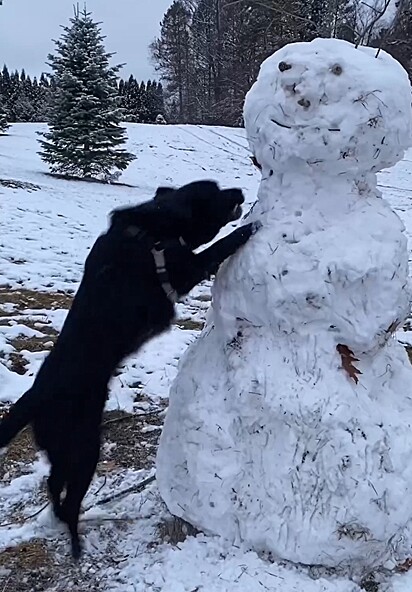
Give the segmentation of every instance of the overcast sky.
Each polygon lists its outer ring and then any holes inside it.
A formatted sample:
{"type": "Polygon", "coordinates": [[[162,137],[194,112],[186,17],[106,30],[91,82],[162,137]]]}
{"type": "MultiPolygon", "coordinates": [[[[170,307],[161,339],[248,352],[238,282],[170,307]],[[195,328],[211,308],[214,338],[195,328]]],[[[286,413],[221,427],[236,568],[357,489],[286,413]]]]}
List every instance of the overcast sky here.
{"type": "MultiPolygon", "coordinates": [[[[48,70],[45,61],[48,53],[53,50],[54,46],[51,40],[59,37],[61,32],[60,25],[66,25],[73,14],[73,6],[76,0],[3,0],[3,4],[0,8],[0,68],[5,62],[11,70],[25,68],[27,74],[36,75],[48,70]]],[[[116,51],[115,62],[128,64],[121,70],[122,77],[127,77],[132,73],[139,79],[147,79],[154,76],[153,68],[149,61],[148,45],[159,32],[159,24],[166,10],[171,4],[173,0],[87,0],[87,8],[92,14],[95,20],[102,22],[102,30],[106,37],[105,43],[107,51],[116,51]]],[[[81,1],[80,6],[85,6],[81,1]]]]}

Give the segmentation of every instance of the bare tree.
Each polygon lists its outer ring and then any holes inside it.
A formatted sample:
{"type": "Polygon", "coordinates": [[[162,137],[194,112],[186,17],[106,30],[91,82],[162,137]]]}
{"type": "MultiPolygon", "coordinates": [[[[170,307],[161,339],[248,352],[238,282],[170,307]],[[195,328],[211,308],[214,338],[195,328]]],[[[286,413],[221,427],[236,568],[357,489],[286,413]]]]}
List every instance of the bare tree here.
{"type": "Polygon", "coordinates": [[[353,4],[355,17],[355,41],[356,45],[370,45],[372,39],[377,36],[380,30],[384,29],[388,22],[388,9],[394,0],[371,0],[371,3],[364,0],[354,0],[353,4]]]}

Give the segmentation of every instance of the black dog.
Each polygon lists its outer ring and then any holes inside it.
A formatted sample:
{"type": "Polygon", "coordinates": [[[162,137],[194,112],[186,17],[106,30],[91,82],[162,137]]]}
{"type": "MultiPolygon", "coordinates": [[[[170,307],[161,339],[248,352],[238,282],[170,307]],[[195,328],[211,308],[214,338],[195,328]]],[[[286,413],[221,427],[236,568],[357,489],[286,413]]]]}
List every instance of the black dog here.
{"type": "Polygon", "coordinates": [[[48,488],[55,515],[69,526],[73,557],[79,558],[81,550],[78,533],[78,522],[81,503],[89,487],[99,458],[101,419],[107,395],[108,383],[115,369],[125,357],[139,349],[143,344],[169,327],[174,316],[174,303],[177,298],[188,293],[195,285],[216,272],[220,264],[246,242],[255,230],[252,224],[240,227],[199,254],[194,254],[192,250],[211,241],[224,226],[241,215],[242,193],[239,189],[220,190],[214,182],[196,182],[178,189],[158,189],[155,199],[136,207],[112,211],[110,228],[98,238],[86,261],[83,278],[57,342],[41,367],[31,389],[20,398],[0,424],[0,448],[6,446],[19,431],[31,422],[38,447],[46,451],[51,464],[48,488]],[[60,499],[65,488],[65,498],[60,499]]]}

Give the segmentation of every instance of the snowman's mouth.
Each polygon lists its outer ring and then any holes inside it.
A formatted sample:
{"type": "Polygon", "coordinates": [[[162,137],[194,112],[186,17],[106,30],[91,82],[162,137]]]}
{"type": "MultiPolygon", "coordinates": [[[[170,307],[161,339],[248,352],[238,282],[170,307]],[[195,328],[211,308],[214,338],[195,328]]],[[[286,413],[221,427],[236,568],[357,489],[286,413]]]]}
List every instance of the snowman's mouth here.
{"type": "MultiPolygon", "coordinates": [[[[321,130],[322,129],[318,126],[314,126],[306,125],[301,124],[293,126],[289,126],[278,121],[274,119],[271,119],[271,121],[281,128],[290,129],[308,128],[312,127],[315,129],[321,130]]],[[[340,128],[327,128],[329,132],[341,132],[340,128]]]]}
{"type": "Polygon", "coordinates": [[[292,129],[292,127],[290,126],[288,126],[277,121],[278,120],[271,119],[271,121],[277,125],[277,126],[288,129],[292,129]]]}

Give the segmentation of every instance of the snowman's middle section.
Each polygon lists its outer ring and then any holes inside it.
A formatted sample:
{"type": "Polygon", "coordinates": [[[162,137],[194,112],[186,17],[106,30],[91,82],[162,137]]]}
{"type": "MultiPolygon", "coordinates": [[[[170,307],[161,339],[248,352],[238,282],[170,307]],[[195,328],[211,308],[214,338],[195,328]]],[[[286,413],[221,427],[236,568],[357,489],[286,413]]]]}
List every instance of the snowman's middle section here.
{"type": "Polygon", "coordinates": [[[292,170],[282,175],[273,175],[261,184],[258,201],[252,215],[263,223],[263,227],[246,247],[227,264],[215,283],[213,294],[213,308],[215,321],[229,339],[235,336],[240,319],[253,326],[265,326],[280,334],[330,334],[336,344],[345,344],[358,353],[374,351],[386,341],[409,313],[409,294],[405,284],[408,276],[408,258],[403,223],[377,191],[375,175],[356,178],[351,175],[328,178],[305,175],[292,170]]]}

